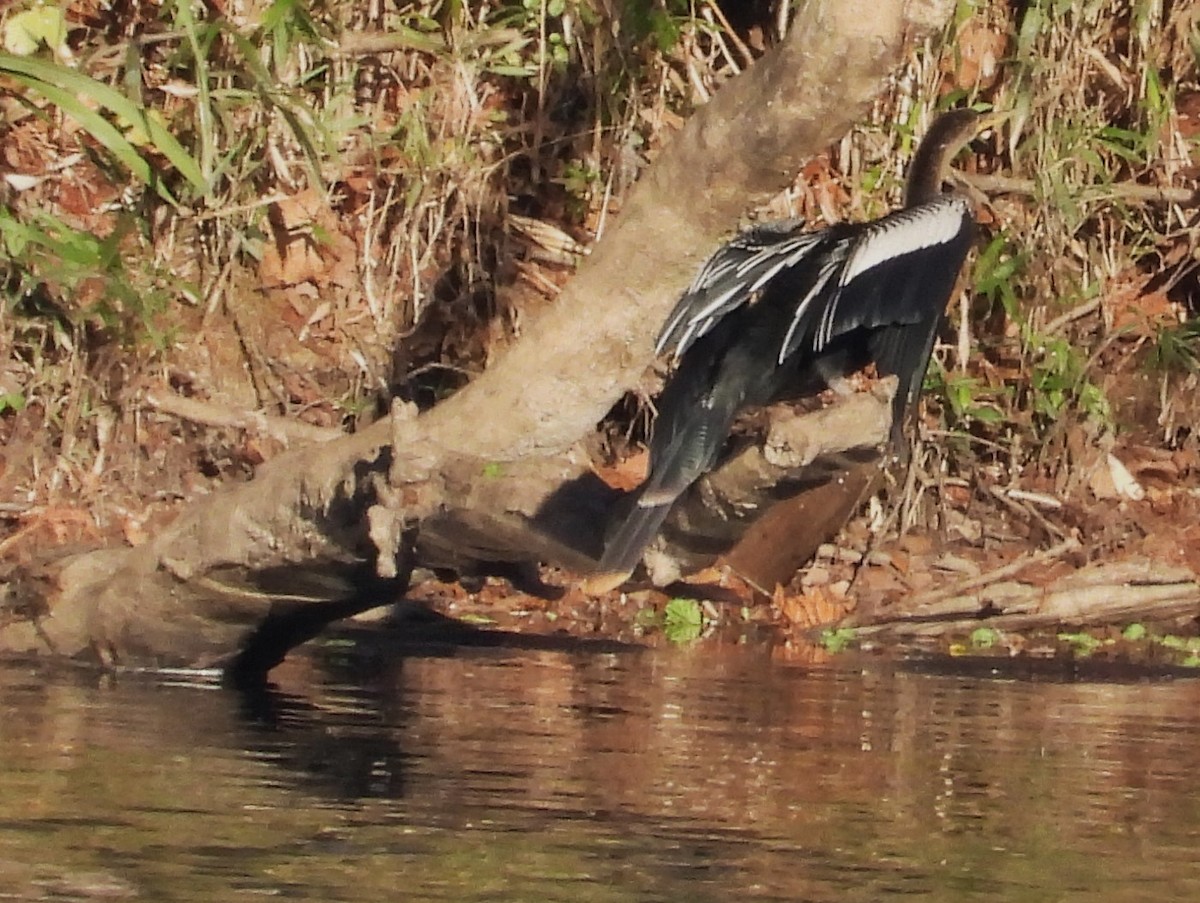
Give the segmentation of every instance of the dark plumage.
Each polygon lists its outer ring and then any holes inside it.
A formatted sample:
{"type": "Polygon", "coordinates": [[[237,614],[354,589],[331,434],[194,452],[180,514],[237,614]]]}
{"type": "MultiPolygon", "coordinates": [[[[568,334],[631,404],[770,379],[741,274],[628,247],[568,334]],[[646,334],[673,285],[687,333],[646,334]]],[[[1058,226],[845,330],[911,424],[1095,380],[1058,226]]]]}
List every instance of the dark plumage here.
{"type": "Polygon", "coordinates": [[[742,233],[711,256],[665,322],[655,352],[670,354],[676,364],[659,399],[650,448],[650,470],[633,509],[609,540],[600,564],[600,581],[615,584],[630,574],[678,497],[715,464],[739,411],[780,399],[817,375],[825,379],[871,360],[880,373],[900,378],[893,411],[893,443],[902,450],[904,415],[918,399],[939,322],[971,243],[973,216],[966,198],[940,192],[949,160],[983,125],[978,114],[957,110],[939,117],[918,149],[911,166],[905,208],[866,224],[840,224],[815,232],[803,232],[797,220],[767,225],[742,233]]]}

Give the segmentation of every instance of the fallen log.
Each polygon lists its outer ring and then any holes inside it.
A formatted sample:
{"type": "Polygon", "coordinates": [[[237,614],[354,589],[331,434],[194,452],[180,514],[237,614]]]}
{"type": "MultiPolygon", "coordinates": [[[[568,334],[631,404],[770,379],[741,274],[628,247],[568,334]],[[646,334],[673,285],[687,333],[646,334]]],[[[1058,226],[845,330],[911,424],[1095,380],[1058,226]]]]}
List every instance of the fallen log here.
{"type": "Polygon", "coordinates": [[[854,625],[859,636],[930,637],[969,632],[980,627],[1017,631],[1051,627],[1109,624],[1133,621],[1164,620],[1200,612],[1200,577],[1188,568],[1142,558],[1088,564],[1046,585],[1019,581],[1018,577],[1026,567],[1079,550],[1079,542],[1069,538],[1049,549],[1024,555],[999,569],[907,600],[902,613],[888,613],[854,625]]]}

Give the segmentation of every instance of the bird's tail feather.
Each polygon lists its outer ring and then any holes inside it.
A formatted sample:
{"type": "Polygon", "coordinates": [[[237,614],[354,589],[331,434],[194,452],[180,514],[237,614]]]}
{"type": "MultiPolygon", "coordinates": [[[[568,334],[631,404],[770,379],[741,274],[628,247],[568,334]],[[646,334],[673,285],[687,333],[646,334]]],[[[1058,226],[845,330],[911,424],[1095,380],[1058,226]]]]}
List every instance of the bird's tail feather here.
{"type": "Polygon", "coordinates": [[[644,496],[631,511],[607,544],[599,564],[598,572],[588,579],[588,586],[592,591],[603,592],[614,588],[627,580],[641,559],[643,551],[655,536],[671,509],[674,499],[646,504],[644,496]]]}
{"type": "Polygon", "coordinates": [[[893,404],[892,440],[900,448],[906,445],[904,438],[906,420],[919,398],[939,321],[935,318],[929,321],[877,330],[873,333],[870,341],[872,358],[881,374],[898,376],[899,384],[893,404]]]}

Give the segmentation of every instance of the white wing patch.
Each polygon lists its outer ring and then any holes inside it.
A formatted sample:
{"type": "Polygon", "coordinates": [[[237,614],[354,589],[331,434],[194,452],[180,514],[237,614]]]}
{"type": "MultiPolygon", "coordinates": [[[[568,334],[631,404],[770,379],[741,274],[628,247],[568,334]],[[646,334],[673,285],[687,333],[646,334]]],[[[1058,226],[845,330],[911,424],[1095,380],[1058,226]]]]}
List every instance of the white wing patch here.
{"type": "Polygon", "coordinates": [[[872,224],[856,246],[839,281],[839,286],[845,287],[856,277],[885,262],[913,252],[948,243],[961,231],[965,219],[970,216],[970,207],[965,199],[955,195],[948,195],[916,207],[899,211],[889,215],[872,224]]]}
{"type": "MultiPolygon", "coordinates": [[[[815,293],[825,290],[828,282],[826,267],[844,262],[836,286],[826,299],[812,341],[812,351],[820,352],[832,341],[837,330],[840,303],[844,289],[857,278],[892,260],[952,242],[971,216],[970,206],[963,197],[947,195],[916,207],[898,211],[868,225],[863,233],[853,241],[848,257],[833,260],[822,269],[818,283],[804,300],[805,305],[815,293]]],[[[792,337],[805,313],[803,304],[796,310],[795,319],[780,350],[779,364],[796,349],[792,337]]]]}
{"type": "Polygon", "coordinates": [[[892,260],[952,242],[971,217],[970,205],[964,198],[948,194],[921,205],[890,214],[852,234],[833,239],[828,229],[812,232],[798,232],[804,223],[796,219],[770,224],[743,232],[709,257],[668,318],[655,345],[656,355],[670,349],[676,360],[728,313],[757,299],[779,275],[817,253],[823,258],[805,295],[796,302],[791,324],[780,346],[777,362],[781,365],[800,345],[815,319],[815,329],[811,333],[812,350],[818,352],[833,340],[839,321],[839,302],[845,288],[855,279],[892,260]]]}

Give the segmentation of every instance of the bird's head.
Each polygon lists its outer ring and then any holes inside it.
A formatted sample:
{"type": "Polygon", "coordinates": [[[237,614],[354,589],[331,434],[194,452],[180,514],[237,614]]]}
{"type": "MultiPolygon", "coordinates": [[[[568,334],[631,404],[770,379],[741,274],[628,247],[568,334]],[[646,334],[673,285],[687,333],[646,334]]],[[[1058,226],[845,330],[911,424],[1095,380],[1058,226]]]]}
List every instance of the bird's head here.
{"type": "Polygon", "coordinates": [[[957,109],[944,112],[936,118],[919,144],[910,166],[905,196],[905,206],[912,206],[931,200],[940,194],[948,175],[951,162],[966,145],[989,129],[997,127],[1011,116],[1011,110],[980,112],[970,109],[957,109]]]}

